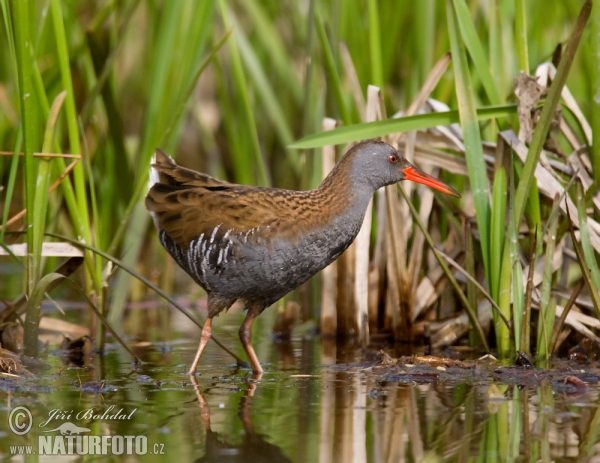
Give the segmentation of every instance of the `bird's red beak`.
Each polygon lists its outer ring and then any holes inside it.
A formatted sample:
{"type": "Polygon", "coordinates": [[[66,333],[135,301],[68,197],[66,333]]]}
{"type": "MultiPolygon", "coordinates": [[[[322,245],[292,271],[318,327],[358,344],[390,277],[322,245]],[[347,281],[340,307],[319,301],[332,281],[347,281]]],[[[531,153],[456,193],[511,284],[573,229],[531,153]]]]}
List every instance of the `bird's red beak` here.
{"type": "Polygon", "coordinates": [[[432,176],[411,165],[403,170],[405,176],[405,180],[409,180],[415,182],[420,183],[452,196],[460,198],[461,196],[456,190],[432,176]]]}

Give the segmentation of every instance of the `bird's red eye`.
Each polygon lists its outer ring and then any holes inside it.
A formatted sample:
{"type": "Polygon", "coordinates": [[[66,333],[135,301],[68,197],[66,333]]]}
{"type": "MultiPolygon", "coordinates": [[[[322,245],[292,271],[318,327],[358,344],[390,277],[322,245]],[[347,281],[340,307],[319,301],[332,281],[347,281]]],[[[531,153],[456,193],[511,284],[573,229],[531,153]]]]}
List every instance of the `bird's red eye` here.
{"type": "Polygon", "coordinates": [[[389,156],[389,161],[392,163],[396,163],[398,159],[398,157],[394,154],[393,154],[389,156]]]}

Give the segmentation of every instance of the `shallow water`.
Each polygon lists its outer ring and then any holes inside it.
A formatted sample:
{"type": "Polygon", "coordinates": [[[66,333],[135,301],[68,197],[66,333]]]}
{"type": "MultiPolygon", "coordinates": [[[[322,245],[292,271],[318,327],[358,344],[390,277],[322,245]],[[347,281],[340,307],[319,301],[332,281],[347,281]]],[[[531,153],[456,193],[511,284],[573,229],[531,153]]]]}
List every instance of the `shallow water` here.
{"type": "MultiPolygon", "coordinates": [[[[49,347],[43,360],[52,367],[26,381],[0,380],[5,399],[0,412],[0,453],[7,459],[22,446],[31,446],[30,451],[40,452],[40,435],[51,452],[61,452],[59,425],[69,422],[88,431],[80,431],[92,448],[108,452],[103,461],[126,459],[112,454],[119,451],[120,441],[111,440],[115,447],[94,447],[88,436],[145,436],[146,454],[128,456],[126,461],[305,462],[489,461],[600,461],[598,387],[570,396],[545,383],[535,389],[490,385],[488,381],[460,383],[421,378],[417,382],[405,377],[385,382],[366,364],[351,363],[361,359],[359,350],[322,343],[318,337],[306,336],[287,343],[275,343],[268,332],[272,322],[267,315],[255,331],[257,353],[267,371],[260,382],[252,382],[249,370],[239,368],[213,342],[202,359],[196,385],[185,372],[194,354],[198,329],[183,330],[174,319],[173,341],[132,344],[145,363],[135,368],[129,355],[117,345],[110,345],[105,356],[96,358],[92,367],[59,371],[63,365],[59,352],[49,347]],[[16,407],[26,407],[31,413],[33,426],[29,432],[19,437],[8,426],[8,417],[16,407]]],[[[241,314],[230,314],[217,320],[214,333],[238,354],[242,352],[235,335],[241,314]]],[[[41,461],[58,461],[55,456],[34,456],[41,461]]],[[[24,425],[24,417],[16,424],[24,425]]]]}

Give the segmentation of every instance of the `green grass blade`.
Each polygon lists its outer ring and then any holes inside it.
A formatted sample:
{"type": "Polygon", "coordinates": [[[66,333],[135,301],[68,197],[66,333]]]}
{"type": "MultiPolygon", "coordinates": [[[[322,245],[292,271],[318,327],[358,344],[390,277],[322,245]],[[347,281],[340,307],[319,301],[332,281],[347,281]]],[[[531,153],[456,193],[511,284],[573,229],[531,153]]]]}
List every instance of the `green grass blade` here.
{"type": "MultiPolygon", "coordinates": [[[[295,142],[290,148],[300,149],[315,148],[331,144],[342,144],[354,141],[382,137],[394,133],[426,129],[460,122],[460,116],[457,110],[451,111],[418,115],[365,123],[354,124],[337,128],[333,130],[309,135],[295,142]]],[[[477,119],[486,120],[515,114],[517,109],[516,105],[502,105],[504,106],[480,108],[477,112],[477,119]]]]}
{"type": "Polygon", "coordinates": [[[529,57],[527,35],[527,27],[525,5],[525,0],[515,0],[515,44],[517,51],[519,70],[529,73],[529,57]]]}
{"type": "MultiPolygon", "coordinates": [[[[61,3],[61,0],[51,0],[51,11],[56,42],[58,60],[62,85],[67,94],[65,102],[65,108],[67,123],[67,129],[71,154],[82,154],[79,136],[79,129],[71,71],[69,54],[61,3]]],[[[71,218],[75,226],[77,235],[88,243],[93,243],[91,227],[91,218],[89,214],[87,199],[87,191],[84,168],[81,162],[76,164],[72,172],[74,184],[76,214],[71,213],[71,218]]],[[[86,267],[90,273],[96,294],[100,296],[102,280],[100,263],[95,261],[92,254],[86,253],[86,267]]]]}
{"type": "MultiPolygon", "coordinates": [[[[501,313],[507,318],[511,317],[510,305],[511,301],[511,272],[509,243],[505,242],[506,207],[507,203],[507,188],[506,169],[501,166],[497,169],[494,181],[492,199],[490,247],[490,263],[491,267],[489,284],[492,295],[499,305],[501,313]]],[[[500,323],[498,316],[494,313],[495,328],[498,350],[502,358],[510,355],[510,332],[505,325],[500,323]]]]}
{"type": "Polygon", "coordinates": [[[383,74],[383,65],[381,41],[381,31],[379,17],[378,0],[368,0],[369,37],[369,42],[371,66],[371,84],[377,86],[383,91],[385,84],[383,74]]]}
{"type": "MultiPolygon", "coordinates": [[[[54,29],[56,39],[57,51],[63,87],[67,94],[65,104],[70,150],[70,154],[81,154],[81,149],[79,137],[79,131],[72,78],[70,68],[70,64],[68,48],[63,19],[62,9],[60,0],[52,0],[51,7],[54,29]]],[[[79,162],[73,171],[73,175],[75,182],[75,189],[80,220],[78,232],[87,242],[91,242],[91,233],[89,228],[88,217],[87,198],[83,164],[79,162]]]]}
{"type": "Polygon", "coordinates": [[[491,75],[500,98],[503,99],[506,92],[505,77],[505,69],[503,64],[502,43],[502,32],[500,19],[501,15],[499,2],[503,0],[490,0],[489,5],[489,24],[488,28],[489,40],[489,59],[491,75]]]}
{"type": "Polygon", "coordinates": [[[462,37],[472,59],[488,98],[491,105],[500,105],[502,102],[490,70],[481,41],[480,41],[465,0],[454,0],[454,6],[462,37]]]}
{"type": "Polygon", "coordinates": [[[12,11],[16,54],[21,122],[23,130],[23,140],[25,159],[24,167],[26,207],[29,212],[26,217],[27,242],[28,246],[27,267],[27,291],[30,295],[36,285],[35,269],[39,267],[39,262],[35,262],[32,254],[34,239],[34,229],[37,225],[33,215],[37,166],[33,153],[38,151],[41,147],[41,114],[35,97],[34,84],[34,67],[32,49],[29,45],[32,41],[33,35],[33,18],[29,18],[31,11],[27,2],[14,2],[12,11]]]}
{"type": "Polygon", "coordinates": [[[317,12],[315,16],[317,36],[324,54],[325,63],[325,71],[333,88],[334,94],[341,117],[342,120],[346,126],[350,125],[352,122],[352,118],[349,110],[347,106],[342,85],[333,54],[332,49],[326,34],[324,25],[320,14],[317,12]]]}
{"type": "Polygon", "coordinates": [[[10,60],[14,70],[16,70],[18,65],[16,54],[15,38],[15,34],[13,26],[13,22],[11,20],[12,13],[10,4],[8,0],[0,0],[0,6],[2,10],[4,22],[8,44],[8,48],[10,56],[10,60]]]}
{"type": "MultiPolygon", "coordinates": [[[[507,318],[511,318],[511,286],[512,278],[510,260],[510,250],[509,243],[505,242],[503,247],[502,258],[500,265],[500,280],[498,286],[498,304],[500,308],[500,312],[507,318]]],[[[495,330],[499,355],[503,358],[509,357],[511,353],[510,336],[510,331],[495,318],[495,330]]]]}
{"type": "Polygon", "coordinates": [[[491,267],[491,278],[489,282],[490,292],[497,302],[498,298],[500,283],[500,274],[503,251],[506,219],[507,191],[507,184],[506,171],[504,167],[499,167],[496,172],[494,180],[492,196],[491,225],[490,259],[491,267]]]}
{"type": "Polygon", "coordinates": [[[558,221],[555,217],[548,228],[546,239],[546,249],[540,303],[540,312],[538,324],[537,343],[537,358],[543,360],[548,358],[550,353],[550,343],[554,325],[556,304],[555,298],[551,298],[552,280],[553,271],[552,267],[555,248],[558,225],[558,221]]]}
{"type": "MultiPolygon", "coordinates": [[[[33,228],[33,246],[32,250],[34,267],[33,273],[36,281],[42,276],[42,270],[41,266],[42,258],[42,249],[44,237],[48,200],[48,191],[50,183],[52,168],[52,160],[47,158],[42,158],[39,162],[34,203],[32,212],[35,225],[33,228]]],[[[66,97],[66,92],[62,91],[55,99],[52,105],[45,131],[42,152],[50,152],[54,142],[54,136],[55,128],[58,116],[63,103],[66,97]]]]}
{"type": "Polygon", "coordinates": [[[487,278],[490,282],[490,218],[489,189],[478,121],[471,79],[465,51],[461,36],[457,26],[457,20],[450,0],[446,0],[448,29],[450,39],[457,99],[464,142],[467,165],[479,232],[482,256],[487,278]]]}
{"type": "Polygon", "coordinates": [[[435,44],[436,24],[436,4],[435,0],[421,0],[414,4],[415,12],[416,37],[414,41],[417,56],[420,58],[417,63],[419,72],[414,74],[417,81],[417,87],[421,85],[430,73],[434,63],[434,57],[437,53],[435,44]]]}

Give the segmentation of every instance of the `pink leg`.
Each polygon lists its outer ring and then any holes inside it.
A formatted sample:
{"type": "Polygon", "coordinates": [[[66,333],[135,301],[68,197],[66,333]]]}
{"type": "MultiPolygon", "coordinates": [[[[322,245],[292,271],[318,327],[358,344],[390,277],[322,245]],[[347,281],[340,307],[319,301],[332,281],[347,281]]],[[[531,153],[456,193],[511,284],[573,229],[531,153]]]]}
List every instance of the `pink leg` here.
{"type": "Polygon", "coordinates": [[[212,329],[212,317],[208,317],[205,322],[202,329],[201,338],[198,349],[191,367],[188,373],[190,375],[194,375],[196,371],[200,358],[207,344],[211,337],[212,329]]]}
{"type": "Polygon", "coordinates": [[[255,318],[260,314],[262,310],[256,310],[254,305],[248,308],[248,312],[246,317],[240,328],[239,333],[240,339],[251,365],[255,379],[260,379],[264,371],[261,366],[257,356],[254,350],[251,342],[252,332],[251,328],[255,318]]]}

